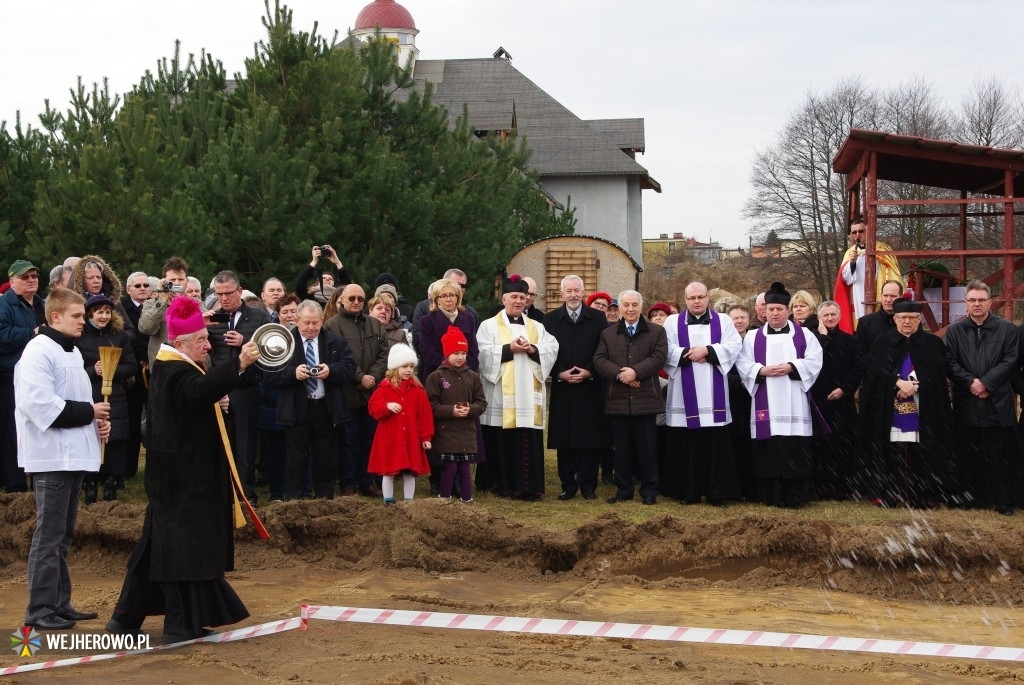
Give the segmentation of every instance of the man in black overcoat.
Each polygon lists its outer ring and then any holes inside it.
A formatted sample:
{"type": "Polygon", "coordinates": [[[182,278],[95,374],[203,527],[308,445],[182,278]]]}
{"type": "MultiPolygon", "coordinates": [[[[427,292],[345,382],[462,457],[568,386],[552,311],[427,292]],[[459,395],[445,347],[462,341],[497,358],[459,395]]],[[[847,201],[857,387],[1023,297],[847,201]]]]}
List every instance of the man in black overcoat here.
{"type": "Polygon", "coordinates": [[[244,382],[259,355],[256,344],[250,341],[241,346],[239,354],[206,372],[204,368],[210,348],[209,335],[197,302],[190,297],[177,297],[167,309],[168,344],[162,345],[153,365],[148,402],[148,443],[144,486],[149,500],[141,538],[128,562],[128,572],[113,615],[105,628],[112,633],[137,632],[148,615],[164,615],[164,641],[185,641],[209,634],[206,628],[236,623],[250,615],[225,578],[225,573],[234,570],[233,534],[236,523],[230,468],[218,401],[244,382]]]}
{"type": "Polygon", "coordinates": [[[550,400],[547,448],[557,450],[557,463],[561,489],[560,500],[571,500],[579,490],[585,499],[595,499],[601,453],[608,446],[607,433],[600,429],[604,421],[602,384],[593,367],[593,358],[602,332],[607,326],[604,314],[583,304],[584,284],[580,276],[570,275],[562,279],[560,292],[565,304],[545,315],[543,326],[559,341],[558,355],[550,375],[552,380],[550,400]]]}
{"type": "Polygon", "coordinates": [[[936,336],[921,329],[922,303],[900,298],[894,305],[894,318],[897,328],[876,340],[866,361],[866,374],[861,392],[860,406],[867,447],[873,456],[878,481],[877,490],[884,504],[921,507],[948,499],[956,479],[950,448],[952,415],[946,378],[945,349],[942,341],[936,336]]]}

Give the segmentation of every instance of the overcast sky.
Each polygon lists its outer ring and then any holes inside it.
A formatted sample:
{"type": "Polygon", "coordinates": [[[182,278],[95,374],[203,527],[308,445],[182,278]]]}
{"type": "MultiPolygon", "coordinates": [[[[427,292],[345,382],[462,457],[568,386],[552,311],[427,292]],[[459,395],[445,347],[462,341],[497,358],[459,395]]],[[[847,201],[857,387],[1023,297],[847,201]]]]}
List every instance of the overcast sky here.
{"type": "MultiPolygon", "coordinates": [[[[511,53],[516,68],[582,118],[644,117],[647,153],[637,158],[663,186],[663,194],[644,191],[644,237],[674,232],[731,246],[746,245],[748,227],[741,210],[750,193],[750,166],[757,150],[771,144],[793,110],[799,107],[809,92],[825,92],[847,77],[861,76],[869,87],[890,87],[916,77],[930,82],[949,105],[955,105],[978,78],[995,78],[1016,90],[1024,70],[1018,35],[1024,22],[1024,3],[1019,0],[857,0],[776,0],[658,0],[519,0],[512,2],[469,0],[402,0],[420,31],[416,44],[426,59],[489,57],[499,45],[511,53]]],[[[52,0],[4,3],[0,45],[0,117],[11,129],[17,109],[34,125],[46,99],[63,110],[79,75],[89,85],[108,76],[113,92],[127,92],[161,57],[171,57],[175,39],[181,39],[184,53],[210,51],[233,75],[263,36],[264,0],[52,0]]],[[[309,30],[317,20],[322,34],[345,33],[368,0],[293,0],[295,27],[309,30]]]]}

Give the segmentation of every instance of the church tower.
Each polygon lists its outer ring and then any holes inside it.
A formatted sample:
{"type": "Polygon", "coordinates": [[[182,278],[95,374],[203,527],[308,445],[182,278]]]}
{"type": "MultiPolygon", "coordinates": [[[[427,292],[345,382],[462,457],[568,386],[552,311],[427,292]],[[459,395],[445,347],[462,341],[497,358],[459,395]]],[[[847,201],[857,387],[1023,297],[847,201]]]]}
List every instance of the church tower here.
{"type": "Polygon", "coordinates": [[[400,4],[392,0],[375,0],[363,8],[358,15],[352,32],[355,37],[364,42],[374,35],[375,31],[379,28],[382,36],[394,43],[399,52],[399,63],[404,66],[410,55],[414,63],[420,53],[415,45],[415,37],[419,32],[410,13],[400,4]]]}

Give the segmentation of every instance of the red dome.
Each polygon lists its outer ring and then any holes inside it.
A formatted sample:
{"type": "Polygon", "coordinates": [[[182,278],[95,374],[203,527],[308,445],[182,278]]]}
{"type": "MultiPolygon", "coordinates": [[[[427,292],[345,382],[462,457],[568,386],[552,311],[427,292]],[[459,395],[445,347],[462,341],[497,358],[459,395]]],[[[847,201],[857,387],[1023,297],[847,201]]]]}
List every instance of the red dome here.
{"type": "Polygon", "coordinates": [[[363,8],[357,17],[354,30],[367,29],[374,30],[379,24],[382,29],[406,29],[415,30],[416,26],[411,15],[404,7],[393,0],[375,0],[363,8]]]}

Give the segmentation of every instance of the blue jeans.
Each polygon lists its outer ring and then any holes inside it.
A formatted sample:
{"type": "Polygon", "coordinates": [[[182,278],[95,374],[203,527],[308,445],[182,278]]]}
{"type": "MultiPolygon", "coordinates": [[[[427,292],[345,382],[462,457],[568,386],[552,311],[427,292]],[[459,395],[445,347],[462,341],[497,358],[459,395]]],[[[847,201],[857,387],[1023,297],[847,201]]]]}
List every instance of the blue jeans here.
{"type": "Polygon", "coordinates": [[[83,472],[56,471],[35,473],[33,479],[36,507],[36,525],[31,544],[28,560],[28,578],[29,602],[25,616],[26,624],[46,617],[52,614],[71,610],[71,582],[67,558],[74,534],[79,496],[83,479],[83,472]]]}

